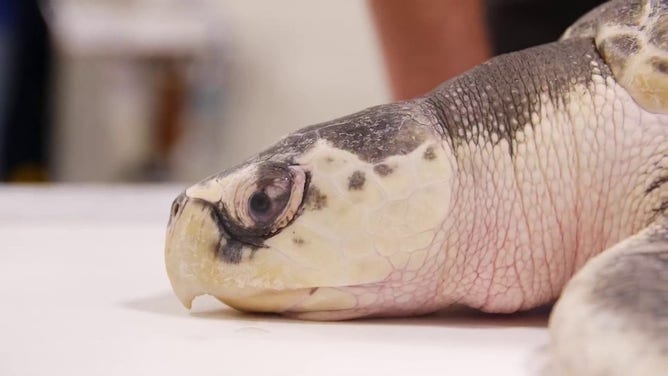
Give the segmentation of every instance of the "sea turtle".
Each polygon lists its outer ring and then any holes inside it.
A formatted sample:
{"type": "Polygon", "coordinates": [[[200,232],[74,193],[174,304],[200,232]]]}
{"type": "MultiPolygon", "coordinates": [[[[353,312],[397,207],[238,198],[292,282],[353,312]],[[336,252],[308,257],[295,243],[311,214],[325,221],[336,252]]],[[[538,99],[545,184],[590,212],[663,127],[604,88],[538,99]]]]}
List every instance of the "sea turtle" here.
{"type": "Polygon", "coordinates": [[[556,42],[497,57],[443,84],[421,98],[373,107],[333,121],[303,128],[238,166],[208,178],[184,191],[173,203],[166,241],[166,268],[176,295],[187,308],[197,295],[210,294],[239,310],[274,312],[302,319],[337,320],[368,316],[422,315],[458,303],[489,312],[515,312],[557,301],[550,318],[552,368],[556,374],[645,375],[668,371],[668,13],[668,0],[607,2],[581,18],[556,42]]]}

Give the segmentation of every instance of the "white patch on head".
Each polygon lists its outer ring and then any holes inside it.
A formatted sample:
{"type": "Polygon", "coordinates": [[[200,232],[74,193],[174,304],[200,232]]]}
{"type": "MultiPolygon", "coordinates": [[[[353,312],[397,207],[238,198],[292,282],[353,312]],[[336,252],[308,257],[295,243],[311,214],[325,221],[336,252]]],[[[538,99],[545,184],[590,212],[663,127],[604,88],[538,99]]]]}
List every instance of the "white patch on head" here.
{"type": "MultiPolygon", "coordinates": [[[[419,270],[429,257],[440,250],[440,244],[436,245],[432,242],[449,212],[453,179],[452,161],[440,140],[433,139],[426,142],[409,154],[389,157],[381,162],[391,167],[391,173],[380,174],[373,170],[376,164],[363,161],[353,153],[336,148],[322,140],[295,162],[311,173],[311,184],[325,199],[321,208],[306,207],[299,217],[280,233],[266,240],[269,249],[258,252],[251,261],[255,268],[262,270],[269,265],[261,265],[265,257],[272,258],[271,263],[277,262],[273,253],[279,253],[284,259],[281,263],[289,264],[298,276],[291,277],[292,281],[298,278],[301,282],[293,287],[332,287],[353,286],[378,283],[405,272],[419,270]],[[363,182],[351,188],[351,176],[363,176],[363,182]],[[425,158],[425,152],[429,153],[430,158],[425,158]]],[[[437,282],[436,276],[430,276],[419,283],[429,284],[437,282]]],[[[371,299],[360,295],[355,298],[358,305],[371,299]]],[[[311,305],[309,297],[301,307],[311,305]]]]}

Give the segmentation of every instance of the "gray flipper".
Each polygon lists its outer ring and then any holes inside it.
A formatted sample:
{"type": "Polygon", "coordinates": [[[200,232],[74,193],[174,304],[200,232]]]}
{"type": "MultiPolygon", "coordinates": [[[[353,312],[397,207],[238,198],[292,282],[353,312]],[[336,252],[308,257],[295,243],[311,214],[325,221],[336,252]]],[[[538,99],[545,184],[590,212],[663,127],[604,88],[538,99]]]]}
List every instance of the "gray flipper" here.
{"type": "Polygon", "coordinates": [[[559,375],[668,375],[668,212],[647,229],[605,251],[585,265],[567,285],[550,318],[551,349],[550,374],[559,375]]]}

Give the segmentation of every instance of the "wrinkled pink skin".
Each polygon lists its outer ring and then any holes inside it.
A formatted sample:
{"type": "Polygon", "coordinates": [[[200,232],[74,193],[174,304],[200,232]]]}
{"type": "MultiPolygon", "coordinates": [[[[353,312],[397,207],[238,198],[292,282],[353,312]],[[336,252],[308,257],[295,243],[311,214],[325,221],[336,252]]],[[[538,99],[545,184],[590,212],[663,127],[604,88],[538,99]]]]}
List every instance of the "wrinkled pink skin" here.
{"type": "Polygon", "coordinates": [[[344,319],[362,316],[402,316],[428,313],[456,303],[491,312],[512,312],[529,309],[556,301],[569,278],[592,257],[645,227],[654,219],[661,200],[659,191],[645,193],[649,184],[660,177],[663,169],[655,167],[666,163],[668,116],[650,113],[639,108],[627,92],[608,77],[600,77],[595,68],[591,73],[596,77],[585,90],[574,95],[567,105],[568,117],[557,113],[547,98],[543,98],[542,113],[532,114],[534,126],[518,133],[514,156],[510,156],[502,141],[498,146],[465,144],[456,151],[459,157],[451,159],[457,167],[451,209],[431,248],[430,255],[417,273],[397,270],[384,282],[372,285],[339,288],[359,298],[371,292],[379,297],[373,304],[339,311],[295,312],[286,314],[308,319],[344,319]]]}

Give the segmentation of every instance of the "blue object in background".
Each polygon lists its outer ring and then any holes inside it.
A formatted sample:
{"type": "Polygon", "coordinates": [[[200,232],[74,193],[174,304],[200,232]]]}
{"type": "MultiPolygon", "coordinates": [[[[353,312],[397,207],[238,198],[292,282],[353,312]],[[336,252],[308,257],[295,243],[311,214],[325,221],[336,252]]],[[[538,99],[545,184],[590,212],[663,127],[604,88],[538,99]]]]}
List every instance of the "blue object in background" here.
{"type": "Polygon", "coordinates": [[[0,181],[21,182],[34,182],[47,180],[47,149],[50,126],[49,105],[49,77],[51,62],[51,53],[50,42],[46,24],[39,6],[40,0],[0,0],[2,23],[5,27],[4,37],[9,41],[5,46],[3,54],[5,61],[1,63],[2,67],[0,86],[2,104],[0,116],[0,181]]]}
{"type": "Polygon", "coordinates": [[[0,2],[0,173],[1,175],[5,146],[5,137],[8,117],[7,112],[9,99],[10,83],[10,73],[12,69],[13,55],[13,46],[16,20],[16,4],[18,0],[4,0],[0,2]]]}

